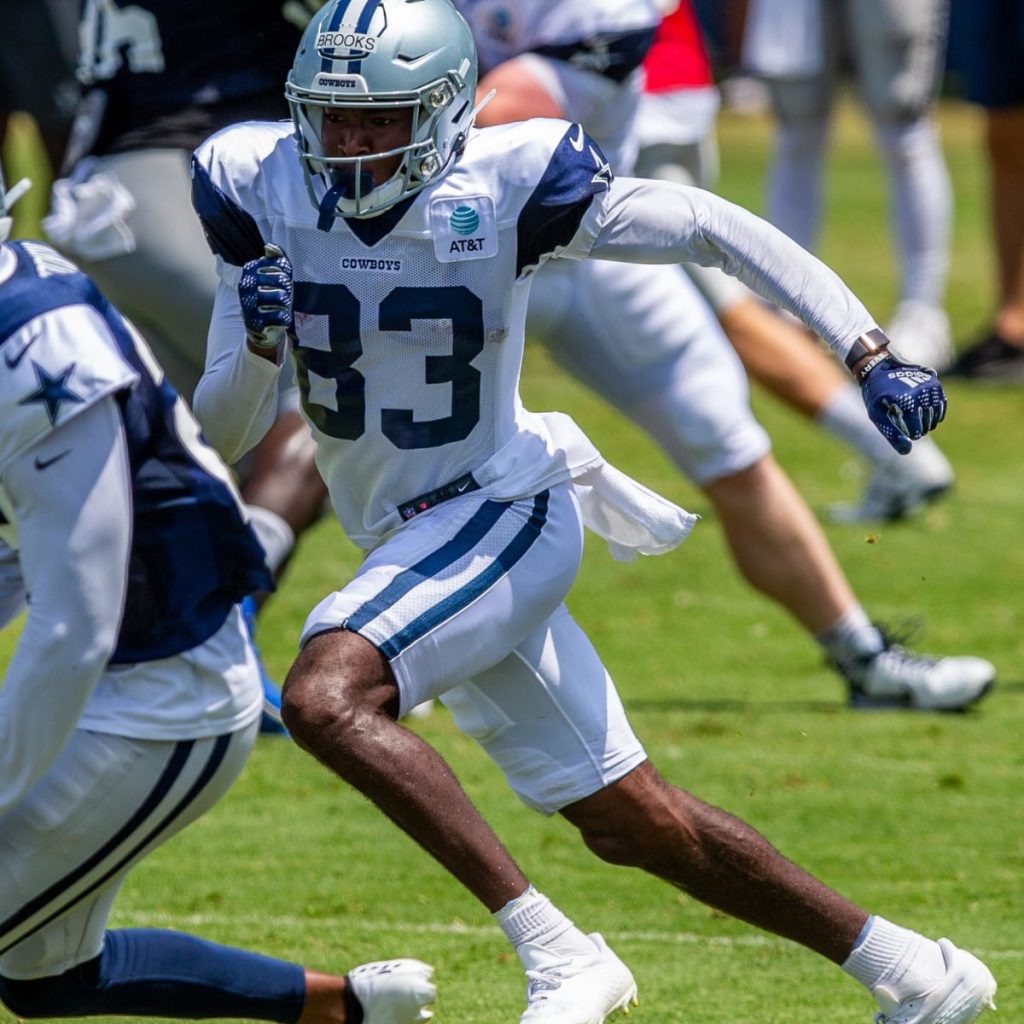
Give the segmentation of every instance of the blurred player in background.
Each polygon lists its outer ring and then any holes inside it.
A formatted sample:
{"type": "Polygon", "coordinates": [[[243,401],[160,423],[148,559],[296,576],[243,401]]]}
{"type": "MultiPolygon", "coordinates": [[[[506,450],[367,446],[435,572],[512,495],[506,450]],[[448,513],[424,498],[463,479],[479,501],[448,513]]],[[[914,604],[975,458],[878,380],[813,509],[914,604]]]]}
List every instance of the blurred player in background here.
{"type": "MultiPolygon", "coordinates": [[[[195,153],[194,198],[221,272],[206,372],[196,392],[196,409],[212,443],[235,455],[257,441],[272,421],[282,362],[292,355],[335,509],[347,535],[368,553],[354,578],[310,612],[284,692],[284,717],[297,741],[375,803],[492,911],[527,971],[527,1005],[520,1024],[598,1024],[636,998],[634,976],[598,935],[586,935],[530,884],[437,752],[396,720],[425,699],[441,696],[461,729],[482,744],[521,799],[541,813],[563,813],[593,851],[609,862],[639,867],[727,913],[801,943],[841,966],[869,989],[892,1024],[967,1024],[991,1001],[996,982],[977,958],[867,914],[781,856],[751,827],[663,780],[633,734],[607,670],[563,604],[582,557],[584,521],[625,556],[666,551],[686,537],[694,518],[607,465],[570,418],[526,411],[518,393],[530,289],[557,257],[657,264],[694,260],[727,267],[812,324],[859,377],[874,421],[895,447],[905,450],[945,416],[945,396],[933,372],[898,362],[868,312],[829,270],[764,221],[704,191],[616,175],[582,125],[547,118],[475,130],[477,61],[472,33],[447,0],[333,0],[310,22],[286,85],[296,125],[248,123],[214,135],[195,153]],[[262,241],[264,256],[245,258],[262,241]]],[[[591,0],[570,12],[544,0],[529,6],[530,26],[573,25],[579,36],[548,38],[549,63],[616,81],[630,77],[649,31],[648,12],[610,0],[591,0]]],[[[596,117],[616,119],[618,105],[599,80],[590,87],[596,117]]],[[[502,41],[522,24],[504,3],[505,16],[488,21],[502,41]]]]}
{"type": "MultiPolygon", "coordinates": [[[[930,658],[918,656],[893,643],[872,623],[854,594],[809,508],[770,453],[770,440],[749,409],[747,378],[702,296],[679,267],[623,266],[601,260],[545,266],[532,287],[527,328],[567,369],[643,427],[712,501],[737,564],[747,581],[784,606],[818,642],[845,679],[854,707],[962,708],[988,691],[996,674],[991,663],[975,657],[930,658]]],[[[640,68],[660,16],[647,0],[594,8],[584,0],[503,0],[491,4],[455,0],[471,24],[485,74],[478,94],[498,93],[479,113],[481,127],[536,117],[573,117],[594,136],[616,170],[629,171],[637,149],[636,118],[642,79],[640,68]],[[641,27],[629,34],[621,30],[622,19],[641,27]]],[[[814,375],[833,366],[802,338],[780,340],[769,327],[756,337],[771,340],[777,378],[792,377],[788,391],[817,388],[814,375]]],[[[751,315],[758,316],[753,298],[744,298],[751,315]]]]}
{"type": "Polygon", "coordinates": [[[18,0],[0,0],[0,22],[4,27],[0,37],[0,149],[3,145],[9,116],[16,111],[29,114],[35,122],[52,172],[60,169],[78,101],[79,89],[75,74],[76,37],[78,0],[35,0],[31,4],[18,0]]]}
{"type": "Polygon", "coordinates": [[[199,438],[198,426],[169,385],[139,334],[75,266],[42,242],[7,243],[9,206],[26,183],[7,193],[0,172],[0,626],[22,610],[30,593],[27,619],[0,688],[0,1000],[18,1017],[149,1016],[186,1018],[227,1017],[309,1024],[411,1024],[424,1019],[434,995],[429,966],[410,959],[363,965],[342,978],[164,929],[106,929],[112,905],[130,867],[215,805],[241,771],[257,732],[262,703],[259,673],[237,602],[244,594],[271,585],[261,550],[223,463],[199,438]]]}
{"type": "Polygon", "coordinates": [[[912,360],[943,371],[949,367],[953,353],[950,326],[944,307],[952,210],[951,188],[933,114],[944,62],[949,0],[750,0],[744,54],[745,65],[767,81],[777,124],[774,160],[768,177],[767,217],[808,250],[815,250],[821,221],[823,164],[831,114],[844,59],[852,61],[857,92],[866,110],[890,186],[893,229],[900,272],[898,303],[886,329],[895,349],[912,360]]]}
{"type": "MultiPolygon", "coordinates": [[[[925,438],[906,456],[898,456],[884,440],[867,417],[859,390],[831,356],[811,341],[803,327],[773,312],[736,280],[715,269],[689,265],[684,268],[707,299],[749,375],[780,399],[851,447],[871,465],[871,476],[862,497],[856,504],[833,506],[830,516],[844,522],[882,521],[907,517],[946,492],[953,485],[953,470],[932,439],[925,438]]],[[[718,94],[690,0],[685,0],[661,22],[644,62],[645,88],[640,103],[637,125],[640,147],[636,170],[639,175],[715,189],[718,175],[718,152],[715,134],[718,94]]]]}
{"type": "Polygon", "coordinates": [[[1015,0],[958,0],[953,5],[954,27],[951,42],[966,78],[967,99],[985,109],[985,141],[990,178],[990,206],[996,276],[996,307],[991,326],[984,336],[960,355],[952,371],[958,376],[980,379],[1024,380],[1024,3],[1015,0]]]}
{"type": "MultiPolygon", "coordinates": [[[[205,361],[206,340],[217,282],[215,267],[190,204],[189,158],[192,150],[211,133],[234,121],[288,116],[280,88],[300,33],[282,15],[281,0],[255,0],[242,6],[230,0],[85,0],[82,13],[80,75],[87,86],[71,143],[68,177],[55,185],[51,214],[43,226],[52,241],[74,257],[147,337],[173,385],[189,404],[205,361]]],[[[242,469],[242,493],[275,576],[289,558],[297,536],[319,517],[326,493],[315,467],[309,434],[299,415],[293,382],[285,380],[279,420],[242,469]]],[[[276,687],[264,679],[271,717],[280,703],[276,687]]],[[[270,716],[265,729],[276,728],[270,716]]]]}

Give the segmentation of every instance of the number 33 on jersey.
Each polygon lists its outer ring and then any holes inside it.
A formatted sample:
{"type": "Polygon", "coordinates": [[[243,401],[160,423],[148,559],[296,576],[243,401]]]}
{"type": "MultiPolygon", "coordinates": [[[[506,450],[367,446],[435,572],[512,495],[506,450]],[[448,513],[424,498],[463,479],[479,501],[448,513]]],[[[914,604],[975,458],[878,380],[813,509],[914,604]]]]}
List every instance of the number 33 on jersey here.
{"type": "Polygon", "coordinates": [[[376,216],[321,224],[307,192],[289,125],[250,124],[231,127],[209,139],[197,152],[193,169],[194,199],[226,286],[236,287],[241,266],[273,242],[288,254],[294,268],[295,360],[304,410],[318,435],[320,462],[345,529],[357,540],[375,520],[390,516],[403,501],[479,468],[506,446],[520,444],[524,414],[516,397],[531,273],[550,257],[585,258],[597,234],[600,203],[593,202],[610,186],[611,172],[600,148],[578,127],[558,120],[472,130],[463,155],[442,179],[376,216]]]}

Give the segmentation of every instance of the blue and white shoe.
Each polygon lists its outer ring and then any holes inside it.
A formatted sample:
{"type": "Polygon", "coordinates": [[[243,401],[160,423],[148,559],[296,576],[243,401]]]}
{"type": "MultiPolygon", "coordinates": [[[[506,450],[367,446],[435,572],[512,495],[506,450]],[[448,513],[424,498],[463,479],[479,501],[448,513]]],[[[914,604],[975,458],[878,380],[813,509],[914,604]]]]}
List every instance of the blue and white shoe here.
{"type": "Polygon", "coordinates": [[[281,690],[270,678],[265,669],[255,641],[255,631],[257,606],[254,598],[250,595],[245,597],[240,604],[243,617],[258,664],[263,692],[263,710],[260,726],[260,733],[264,735],[287,735],[287,730],[283,723],[281,712],[281,690]]]}

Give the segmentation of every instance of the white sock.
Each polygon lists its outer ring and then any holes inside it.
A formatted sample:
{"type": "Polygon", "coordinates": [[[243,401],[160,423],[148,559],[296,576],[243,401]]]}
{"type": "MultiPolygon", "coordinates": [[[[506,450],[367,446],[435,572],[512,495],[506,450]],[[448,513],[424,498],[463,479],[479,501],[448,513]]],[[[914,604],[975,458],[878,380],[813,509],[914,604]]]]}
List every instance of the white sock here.
{"type": "Polygon", "coordinates": [[[949,260],[949,240],[952,215],[952,192],[948,173],[934,124],[930,117],[925,116],[909,124],[875,123],[874,130],[887,170],[892,196],[891,201],[902,281],[900,300],[921,302],[931,306],[942,306],[949,260]]]}
{"type": "Polygon", "coordinates": [[[269,510],[249,503],[246,507],[250,517],[250,524],[264,549],[266,562],[272,574],[275,574],[295,546],[295,535],[288,523],[280,516],[269,510]]]}
{"type": "Polygon", "coordinates": [[[584,934],[546,897],[531,886],[525,893],[513,900],[493,915],[514,948],[527,943],[542,946],[560,954],[593,954],[594,943],[584,934]]]}
{"type": "Polygon", "coordinates": [[[899,1004],[930,989],[945,973],[945,963],[938,943],[917,933],[893,924],[878,916],[872,916],[868,920],[854,948],[842,966],[843,970],[874,992],[879,989],[895,1003],[899,1004]]]}
{"type": "Polygon", "coordinates": [[[868,417],[859,387],[851,381],[848,385],[837,388],[815,418],[815,422],[829,433],[851,447],[874,465],[891,464],[900,457],[891,447],[868,417]]]}
{"type": "Polygon", "coordinates": [[[816,639],[834,661],[844,664],[877,654],[885,648],[885,641],[880,631],[874,626],[861,606],[857,604],[840,617],[832,626],[816,635],[816,639]]]}

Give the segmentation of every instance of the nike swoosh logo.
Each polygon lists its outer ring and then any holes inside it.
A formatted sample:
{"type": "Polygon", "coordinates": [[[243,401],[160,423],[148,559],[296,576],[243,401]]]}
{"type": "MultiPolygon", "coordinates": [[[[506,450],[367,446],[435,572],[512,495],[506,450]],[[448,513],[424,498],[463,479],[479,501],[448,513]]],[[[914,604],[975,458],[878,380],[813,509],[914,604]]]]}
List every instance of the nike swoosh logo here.
{"type": "Polygon", "coordinates": [[[582,153],[583,150],[585,134],[582,125],[578,125],[578,133],[576,138],[570,138],[569,141],[571,146],[578,152],[582,153]]]}
{"type": "Polygon", "coordinates": [[[51,457],[44,459],[38,456],[35,457],[34,463],[37,470],[43,470],[51,466],[62,459],[70,453],[71,449],[69,448],[51,457]]]}
{"type": "Polygon", "coordinates": [[[30,347],[37,339],[38,335],[33,335],[24,340],[19,349],[12,354],[9,348],[5,348],[4,355],[5,363],[8,368],[13,369],[18,366],[30,347]]]}

